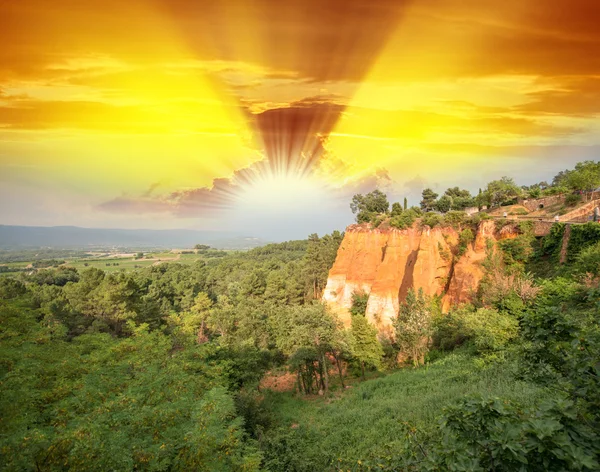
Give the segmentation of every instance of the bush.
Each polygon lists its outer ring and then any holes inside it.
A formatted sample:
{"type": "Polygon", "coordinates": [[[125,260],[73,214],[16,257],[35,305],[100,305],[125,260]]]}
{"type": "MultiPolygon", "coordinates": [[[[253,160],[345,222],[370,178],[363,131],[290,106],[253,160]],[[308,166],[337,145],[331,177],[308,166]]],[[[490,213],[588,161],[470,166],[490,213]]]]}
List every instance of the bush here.
{"type": "Polygon", "coordinates": [[[377,215],[372,219],[371,224],[373,228],[378,228],[386,219],[387,218],[386,215],[377,215]]]}
{"type": "Polygon", "coordinates": [[[394,227],[398,229],[405,229],[411,227],[418,216],[412,208],[405,211],[401,214],[397,216],[391,218],[390,222],[390,226],[394,227]]]}
{"type": "Polygon", "coordinates": [[[454,348],[468,341],[472,344],[478,353],[490,353],[504,350],[508,345],[518,334],[518,324],[515,318],[492,309],[486,308],[480,308],[476,310],[471,306],[467,305],[437,319],[434,325],[433,341],[435,346],[445,350],[454,348]]]}
{"type": "Polygon", "coordinates": [[[565,197],[565,204],[568,206],[574,206],[581,202],[581,195],[577,193],[571,193],[565,197]]]}
{"type": "Polygon", "coordinates": [[[600,242],[595,244],[584,249],[577,255],[574,270],[579,273],[590,273],[593,275],[600,275],[600,242]]]}
{"type": "Polygon", "coordinates": [[[467,219],[467,214],[462,211],[454,211],[454,210],[446,213],[444,217],[444,222],[449,225],[455,228],[459,228],[467,219]]]}
{"type": "Polygon", "coordinates": [[[458,252],[457,254],[460,258],[466,251],[468,245],[475,240],[474,235],[471,229],[467,228],[462,231],[459,236],[458,252]]]}
{"type": "Polygon", "coordinates": [[[529,212],[524,208],[516,208],[509,213],[510,215],[514,215],[523,216],[528,215],[529,212]]]}
{"type": "Polygon", "coordinates": [[[375,217],[376,215],[375,213],[366,211],[362,211],[357,214],[356,219],[356,220],[358,224],[367,223],[371,222],[375,217]]]}
{"type": "Polygon", "coordinates": [[[439,225],[443,222],[443,218],[440,214],[433,212],[428,212],[422,217],[421,224],[423,225],[430,226],[428,227],[434,228],[434,227],[439,225]]]}
{"type": "Polygon", "coordinates": [[[505,263],[510,266],[511,265],[525,263],[529,258],[533,252],[532,243],[532,238],[525,235],[521,235],[513,239],[507,239],[498,241],[498,245],[503,253],[505,263]]]}
{"type": "Polygon", "coordinates": [[[473,397],[462,400],[456,405],[447,409],[440,422],[441,438],[425,458],[433,467],[426,470],[502,471],[517,470],[539,471],[598,470],[597,456],[599,451],[597,433],[588,425],[577,420],[575,407],[572,401],[551,399],[529,408],[501,398],[489,398],[473,397]]]}
{"type": "Polygon", "coordinates": [[[350,310],[352,315],[361,315],[365,317],[369,294],[362,292],[354,292],[352,295],[352,306],[350,310]]]}

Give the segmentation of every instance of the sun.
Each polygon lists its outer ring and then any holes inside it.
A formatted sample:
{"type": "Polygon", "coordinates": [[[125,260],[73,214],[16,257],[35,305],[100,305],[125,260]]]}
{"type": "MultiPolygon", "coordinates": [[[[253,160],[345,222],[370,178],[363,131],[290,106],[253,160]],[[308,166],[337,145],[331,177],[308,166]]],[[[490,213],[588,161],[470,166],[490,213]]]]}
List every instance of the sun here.
{"type": "Polygon", "coordinates": [[[306,208],[316,205],[326,197],[328,190],[327,185],[321,180],[311,176],[291,175],[282,174],[278,175],[271,174],[258,176],[253,180],[242,187],[237,197],[237,207],[251,211],[261,210],[279,214],[302,208],[306,208]]]}

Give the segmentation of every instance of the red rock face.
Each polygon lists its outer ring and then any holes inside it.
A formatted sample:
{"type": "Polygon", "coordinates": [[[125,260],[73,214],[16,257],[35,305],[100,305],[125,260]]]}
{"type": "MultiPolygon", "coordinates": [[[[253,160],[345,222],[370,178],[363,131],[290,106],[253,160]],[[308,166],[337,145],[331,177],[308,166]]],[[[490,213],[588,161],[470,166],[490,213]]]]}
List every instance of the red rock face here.
{"type": "Polygon", "coordinates": [[[417,223],[411,228],[403,230],[392,228],[371,229],[368,225],[352,225],[348,227],[329,276],[323,299],[346,325],[350,324],[350,311],[353,292],[364,292],[369,294],[366,316],[383,333],[391,333],[392,320],[397,316],[400,303],[404,300],[409,289],[422,289],[425,294],[443,296],[443,309],[447,310],[454,305],[470,301],[484,275],[481,265],[486,256],[487,239],[502,239],[515,236],[514,230],[495,235],[494,221],[484,221],[479,226],[474,243],[469,246],[466,253],[452,266],[452,255],[458,245],[458,232],[451,228],[420,228],[417,223]]]}

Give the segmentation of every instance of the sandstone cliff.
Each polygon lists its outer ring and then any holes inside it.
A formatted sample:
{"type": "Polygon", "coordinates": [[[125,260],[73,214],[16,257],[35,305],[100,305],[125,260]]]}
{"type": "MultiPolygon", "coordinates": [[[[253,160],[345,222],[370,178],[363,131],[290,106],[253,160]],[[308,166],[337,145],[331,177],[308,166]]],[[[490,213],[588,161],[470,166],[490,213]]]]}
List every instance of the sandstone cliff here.
{"type": "Polygon", "coordinates": [[[478,227],[475,239],[460,258],[453,262],[459,239],[459,233],[454,228],[439,228],[419,227],[418,223],[404,230],[387,227],[373,229],[368,225],[351,225],[347,229],[333,266],[330,271],[323,299],[345,324],[349,324],[353,292],[363,292],[369,294],[366,313],[369,320],[383,332],[389,331],[401,303],[411,287],[417,290],[421,288],[426,295],[443,295],[443,307],[446,311],[453,305],[469,301],[477,289],[483,275],[482,263],[486,256],[487,241],[512,237],[517,234],[508,227],[496,234],[494,221],[483,221],[478,227]]]}

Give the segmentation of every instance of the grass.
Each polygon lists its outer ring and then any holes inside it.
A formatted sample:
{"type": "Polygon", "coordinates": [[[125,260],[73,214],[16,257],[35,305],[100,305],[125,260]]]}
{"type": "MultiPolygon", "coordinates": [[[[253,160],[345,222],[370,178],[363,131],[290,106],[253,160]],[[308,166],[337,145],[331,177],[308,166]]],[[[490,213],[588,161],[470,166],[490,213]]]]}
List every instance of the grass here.
{"type": "Polygon", "coordinates": [[[502,397],[529,404],[546,393],[538,387],[514,379],[511,363],[496,364],[490,367],[479,367],[476,360],[464,353],[453,353],[427,367],[418,369],[406,368],[374,380],[370,380],[349,389],[339,398],[305,399],[286,393],[270,393],[264,399],[274,417],[274,423],[278,429],[271,432],[275,440],[268,445],[266,452],[268,457],[274,457],[272,453],[281,454],[278,437],[284,439],[291,463],[278,456],[271,465],[271,470],[328,470],[342,458],[345,463],[386,455],[398,447],[405,439],[407,423],[426,435],[436,430],[437,420],[445,407],[466,396],[477,394],[502,397]],[[301,463],[295,462],[298,457],[304,458],[301,463]]]}

